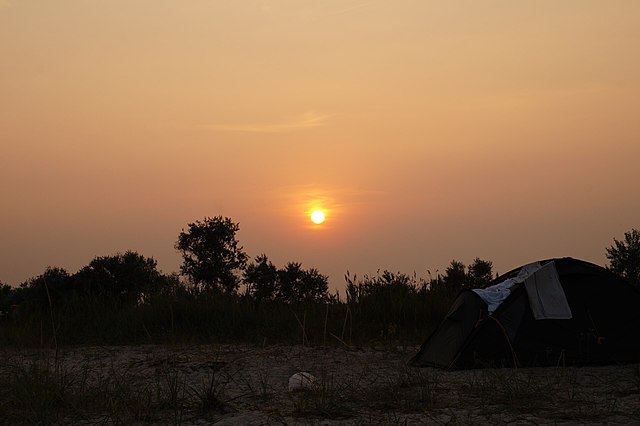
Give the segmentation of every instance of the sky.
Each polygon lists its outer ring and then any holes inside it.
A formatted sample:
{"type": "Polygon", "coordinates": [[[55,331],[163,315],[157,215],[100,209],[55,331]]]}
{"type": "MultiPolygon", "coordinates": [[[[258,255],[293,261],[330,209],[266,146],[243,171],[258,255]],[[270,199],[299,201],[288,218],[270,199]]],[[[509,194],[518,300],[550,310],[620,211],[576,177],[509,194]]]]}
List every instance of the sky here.
{"type": "Polygon", "coordinates": [[[250,257],[265,254],[279,267],[292,260],[329,276],[331,291],[344,288],[344,272],[361,276],[387,270],[422,276],[444,270],[453,259],[469,264],[477,257],[492,261],[499,274],[534,260],[570,256],[606,266],[605,248],[640,224],[640,48],[640,2],[634,0],[448,1],[412,0],[108,0],[0,0],[0,281],[16,286],[53,265],[74,273],[94,258],[133,250],[156,260],[163,273],[178,272],[182,256],[173,247],[181,230],[197,220],[221,215],[239,223],[238,240],[250,257]],[[308,217],[313,208],[324,209],[326,221],[315,226],[308,217]]]}

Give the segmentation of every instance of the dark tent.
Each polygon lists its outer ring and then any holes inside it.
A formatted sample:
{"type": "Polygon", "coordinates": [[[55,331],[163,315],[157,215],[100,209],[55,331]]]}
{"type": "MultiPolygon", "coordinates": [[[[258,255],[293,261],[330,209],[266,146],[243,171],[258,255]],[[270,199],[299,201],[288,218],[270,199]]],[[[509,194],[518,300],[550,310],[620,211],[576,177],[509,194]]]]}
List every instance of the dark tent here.
{"type": "Polygon", "coordinates": [[[421,367],[431,366],[447,369],[460,369],[490,366],[533,366],[597,364],[640,361],[640,292],[625,281],[606,269],[590,263],[570,258],[544,260],[518,268],[494,280],[485,289],[465,290],[460,293],[444,320],[425,342],[419,351],[410,361],[410,365],[421,367]],[[505,299],[496,307],[486,302],[485,293],[502,295],[505,299]],[[511,287],[504,291],[505,283],[511,287]]]}

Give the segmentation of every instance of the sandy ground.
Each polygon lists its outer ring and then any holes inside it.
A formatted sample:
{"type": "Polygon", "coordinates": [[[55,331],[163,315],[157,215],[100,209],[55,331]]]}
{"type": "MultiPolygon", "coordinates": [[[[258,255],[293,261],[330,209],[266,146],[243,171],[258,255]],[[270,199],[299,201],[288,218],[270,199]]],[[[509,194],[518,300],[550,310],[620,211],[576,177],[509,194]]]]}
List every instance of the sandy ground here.
{"type": "MultiPolygon", "coordinates": [[[[323,425],[345,424],[398,425],[423,424],[640,424],[640,365],[514,369],[492,369],[451,372],[406,367],[406,362],[418,347],[354,348],[313,348],[297,346],[278,346],[209,345],[203,346],[150,346],[65,348],[59,352],[57,362],[71,376],[83,377],[88,382],[115,383],[122,382],[122,392],[149,394],[149,398],[164,399],[170,403],[153,405],[153,413],[136,418],[109,414],[62,419],[63,423],[214,424],[225,425],[316,424],[323,425]],[[305,392],[288,392],[288,377],[303,370],[317,377],[317,389],[305,392]]],[[[5,365],[15,365],[16,359],[25,364],[42,358],[42,352],[4,351],[2,355],[5,365]]],[[[48,360],[56,355],[47,353],[48,360]]]]}

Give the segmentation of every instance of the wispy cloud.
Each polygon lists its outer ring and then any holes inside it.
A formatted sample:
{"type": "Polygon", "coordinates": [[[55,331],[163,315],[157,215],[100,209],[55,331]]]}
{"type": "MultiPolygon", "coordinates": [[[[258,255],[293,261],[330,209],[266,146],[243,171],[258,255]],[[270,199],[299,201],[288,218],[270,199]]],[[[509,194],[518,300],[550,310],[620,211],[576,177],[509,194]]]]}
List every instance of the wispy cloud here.
{"type": "Polygon", "coordinates": [[[275,122],[242,123],[238,124],[226,124],[224,123],[205,125],[206,128],[219,131],[236,132],[269,133],[281,133],[324,126],[332,115],[321,114],[311,111],[289,119],[275,122]]]}
{"type": "Polygon", "coordinates": [[[296,214],[302,211],[309,211],[315,208],[322,208],[332,212],[348,210],[354,206],[369,201],[373,198],[378,198],[387,194],[382,191],[344,186],[311,184],[301,184],[279,187],[274,189],[270,196],[280,198],[282,202],[274,204],[284,206],[288,209],[292,206],[298,207],[291,213],[296,214]]]}

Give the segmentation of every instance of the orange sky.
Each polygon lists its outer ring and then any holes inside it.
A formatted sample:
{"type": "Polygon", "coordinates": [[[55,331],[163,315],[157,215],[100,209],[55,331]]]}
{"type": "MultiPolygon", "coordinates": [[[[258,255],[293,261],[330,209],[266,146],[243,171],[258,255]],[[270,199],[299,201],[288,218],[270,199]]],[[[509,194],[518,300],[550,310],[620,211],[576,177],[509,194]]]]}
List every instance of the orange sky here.
{"type": "Polygon", "coordinates": [[[156,259],[164,272],[178,271],[181,256],[172,248],[182,227],[206,216],[225,215],[240,223],[239,240],[251,257],[265,252],[279,267],[292,260],[330,275],[332,288],[342,288],[345,270],[361,275],[381,269],[426,275],[426,270],[444,269],[453,258],[469,263],[477,256],[492,261],[498,273],[539,258],[573,256],[605,265],[605,248],[631,228],[640,228],[640,116],[640,1],[568,1],[260,0],[227,1],[127,0],[0,0],[0,281],[16,285],[43,272],[46,266],[60,266],[73,273],[96,256],[134,250],[156,259]],[[325,225],[313,227],[304,213],[315,203],[328,210],[325,225]]]}

